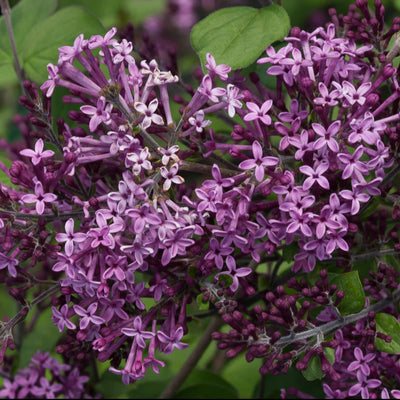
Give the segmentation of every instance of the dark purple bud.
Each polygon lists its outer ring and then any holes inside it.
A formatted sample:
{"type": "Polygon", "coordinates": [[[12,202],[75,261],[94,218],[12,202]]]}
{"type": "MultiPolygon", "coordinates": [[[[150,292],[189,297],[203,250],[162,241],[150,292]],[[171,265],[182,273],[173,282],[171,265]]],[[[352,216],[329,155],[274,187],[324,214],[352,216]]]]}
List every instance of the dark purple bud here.
{"type": "Polygon", "coordinates": [[[248,90],[243,90],[241,93],[243,97],[242,100],[246,102],[253,101],[253,97],[252,93],[248,90]]]}
{"type": "Polygon", "coordinates": [[[300,38],[301,30],[300,28],[295,26],[291,29],[290,36],[300,38]]]}
{"type": "Polygon", "coordinates": [[[74,127],[71,132],[73,136],[84,137],[88,136],[87,135],[87,132],[81,127],[74,127]]]}
{"type": "Polygon", "coordinates": [[[356,233],[358,231],[358,227],[357,225],[353,223],[349,223],[348,227],[348,231],[352,233],[356,233]]]}
{"type": "Polygon", "coordinates": [[[249,77],[252,83],[257,84],[260,80],[259,75],[257,73],[253,72],[252,71],[249,75],[249,77]]]}

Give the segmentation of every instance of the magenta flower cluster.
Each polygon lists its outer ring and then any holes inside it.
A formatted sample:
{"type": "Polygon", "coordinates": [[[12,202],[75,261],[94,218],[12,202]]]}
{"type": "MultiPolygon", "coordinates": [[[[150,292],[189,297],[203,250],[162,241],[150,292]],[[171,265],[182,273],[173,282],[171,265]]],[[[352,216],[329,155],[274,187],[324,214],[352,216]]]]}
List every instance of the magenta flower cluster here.
{"type": "Polygon", "coordinates": [[[65,398],[98,398],[98,396],[91,397],[88,390],[87,384],[89,377],[81,374],[78,368],[72,368],[66,364],[60,364],[58,360],[50,356],[49,353],[41,353],[39,350],[32,358],[28,367],[18,371],[16,375],[11,379],[4,378],[4,386],[0,391],[0,398],[17,399],[15,398],[53,399],[62,396],[65,398]]]}
{"type": "MultiPolygon", "coordinates": [[[[233,328],[227,333],[214,332],[213,337],[231,358],[245,350],[247,361],[262,358],[261,373],[285,373],[296,359],[296,368],[304,372],[313,356],[320,359],[325,380],[323,389],[328,397],[396,397],[399,393],[381,380],[393,368],[387,381],[394,382],[400,374],[397,357],[376,350],[375,336],[390,342],[390,337],[376,331],[375,314],[383,310],[397,318],[392,302],[399,300],[398,275],[392,266],[380,264],[381,279],[373,276],[363,284],[367,294],[365,310],[342,316],[339,305],[348,294],[329,281],[328,270],[332,264],[348,273],[352,268],[355,250],[364,251],[369,234],[379,231],[382,243],[389,243],[395,254],[400,248],[396,229],[377,224],[372,210],[364,222],[360,217],[379,196],[397,199],[397,192],[388,185],[396,170],[400,91],[397,71],[388,55],[378,54],[362,30],[384,17],[380,1],[374,19],[367,11],[367,1],[356,2],[366,18],[356,18],[354,6],[345,20],[349,35],[337,35],[345,23],[333,13],[333,22],[310,33],[294,28],[279,49],[270,46],[259,60],[267,78],[276,81],[275,91],[262,84],[265,77],[252,73],[248,79],[208,55],[196,89],[180,83],[178,76],[160,66],[156,60],[137,60],[131,41],[116,39],[117,29],[87,39],[79,34],[72,46],[60,47],[58,63],[48,65],[49,79],[40,87],[43,96],[29,81],[25,85],[28,95],[20,99],[31,114],[17,119],[25,140],[25,147],[8,147],[14,158],[10,169],[0,164],[15,186],[0,185],[0,257],[1,281],[19,288],[10,293],[20,302],[33,281],[40,284],[53,278],[62,295],[53,298],[51,319],[61,332],[75,338],[58,349],[61,354],[77,353],[84,359],[83,348],[91,347],[99,361],[110,361],[110,371],[121,376],[125,385],[144,378],[149,367],[158,374],[165,365],[163,356],[188,347],[185,339],[196,297],[233,328]],[[55,131],[51,115],[51,97],[58,91],[64,93],[63,102],[70,107],[68,122],[58,118],[55,131]],[[183,87],[189,96],[171,95],[183,87]],[[39,264],[39,279],[29,270],[39,264]],[[317,277],[312,284],[305,279],[306,275],[317,277]],[[267,289],[261,284],[266,277],[269,282],[267,289]],[[288,264],[287,275],[279,269],[288,264]],[[327,357],[334,352],[334,362],[327,357]]],[[[31,394],[62,392],[61,383],[51,385],[37,373],[29,375],[42,386],[31,394]]],[[[383,38],[388,42],[399,28],[397,20],[383,38]]],[[[12,384],[7,381],[7,393],[17,393],[17,377],[12,384]]]]}

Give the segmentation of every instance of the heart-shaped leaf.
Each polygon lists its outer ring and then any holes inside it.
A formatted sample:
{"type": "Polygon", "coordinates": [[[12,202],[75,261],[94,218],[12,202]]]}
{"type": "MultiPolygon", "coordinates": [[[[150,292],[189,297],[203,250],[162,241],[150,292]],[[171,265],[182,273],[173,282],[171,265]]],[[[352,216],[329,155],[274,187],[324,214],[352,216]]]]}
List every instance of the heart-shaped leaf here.
{"type": "Polygon", "coordinates": [[[389,344],[384,340],[376,337],[375,346],[379,351],[385,352],[391,354],[400,354],[400,324],[397,319],[393,316],[389,314],[385,313],[377,313],[375,317],[376,327],[377,331],[391,336],[392,340],[389,344]]]}
{"type": "Polygon", "coordinates": [[[346,273],[337,275],[331,280],[331,284],[336,284],[339,290],[344,290],[345,295],[341,302],[339,303],[338,308],[343,315],[347,315],[359,312],[364,308],[365,304],[365,293],[361,282],[359,276],[358,271],[353,271],[346,273]]]}
{"type": "Polygon", "coordinates": [[[79,34],[84,34],[85,38],[89,38],[91,34],[101,34],[105,32],[104,28],[97,18],[84,9],[78,6],[72,6],[61,9],[35,28],[32,32],[31,36],[26,40],[22,52],[22,58],[24,62],[24,67],[29,77],[33,80],[39,82],[46,80],[48,74],[45,66],[50,62],[56,64],[58,59],[58,48],[62,46],[72,46],[75,39],[79,34]]]}
{"type": "MultiPolygon", "coordinates": [[[[21,0],[16,6],[11,9],[10,16],[16,48],[19,55],[25,41],[32,36],[32,32],[36,26],[41,24],[54,10],[56,6],[56,0],[21,0]]],[[[0,86],[16,81],[16,75],[14,71],[13,58],[10,41],[4,16],[0,16],[0,86]]]]}
{"type": "Polygon", "coordinates": [[[221,9],[211,14],[196,24],[191,31],[191,43],[200,58],[203,67],[206,61],[206,53],[211,53],[218,64],[226,64],[235,69],[243,68],[254,62],[267,47],[277,40],[283,39],[288,32],[290,25],[289,17],[284,9],[276,4],[259,9],[243,6],[229,7],[221,9]]]}

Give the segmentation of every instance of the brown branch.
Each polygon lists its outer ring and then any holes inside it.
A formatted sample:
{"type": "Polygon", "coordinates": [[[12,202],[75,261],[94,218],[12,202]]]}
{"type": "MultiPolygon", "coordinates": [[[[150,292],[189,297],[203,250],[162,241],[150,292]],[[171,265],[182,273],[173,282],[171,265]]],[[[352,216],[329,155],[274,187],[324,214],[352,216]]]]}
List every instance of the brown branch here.
{"type": "MultiPolygon", "coordinates": [[[[181,163],[179,167],[179,169],[185,171],[198,173],[203,174],[207,174],[211,175],[212,167],[211,165],[198,163],[194,162],[181,161],[181,163]]],[[[224,168],[220,168],[221,175],[224,177],[232,177],[236,176],[243,171],[224,168]]]]}
{"type": "Polygon", "coordinates": [[[10,15],[10,8],[8,0],[0,0],[0,5],[2,13],[4,16],[7,29],[8,36],[10,41],[13,57],[14,63],[14,68],[20,84],[22,92],[26,94],[25,87],[24,89],[23,83],[25,79],[23,70],[21,67],[19,60],[15,42],[12,26],[10,15]]]}
{"type": "Polygon", "coordinates": [[[203,335],[200,339],[197,345],[193,351],[189,356],[179,371],[159,397],[161,399],[167,399],[172,397],[181,386],[184,382],[191,372],[195,367],[203,354],[208,347],[211,342],[211,334],[220,328],[224,323],[220,316],[215,316],[211,321],[207,327],[203,335]]]}

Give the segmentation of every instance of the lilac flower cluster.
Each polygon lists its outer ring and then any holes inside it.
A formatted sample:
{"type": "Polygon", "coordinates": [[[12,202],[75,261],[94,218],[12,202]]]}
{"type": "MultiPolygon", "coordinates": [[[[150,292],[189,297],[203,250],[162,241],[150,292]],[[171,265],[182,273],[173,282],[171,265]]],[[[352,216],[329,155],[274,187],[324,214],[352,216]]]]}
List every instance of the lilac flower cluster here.
{"type": "Polygon", "coordinates": [[[73,368],[69,365],[65,364],[60,364],[58,360],[50,356],[49,353],[42,354],[39,350],[32,358],[28,367],[18,371],[16,375],[11,379],[4,379],[3,387],[0,391],[0,397],[12,399],[18,398],[51,399],[57,398],[60,396],[71,399],[86,398],[99,398],[97,397],[91,397],[88,392],[87,383],[89,379],[87,375],[82,375],[78,368],[73,368]]]}
{"type": "MultiPolygon", "coordinates": [[[[230,332],[212,335],[230,358],[245,350],[247,359],[263,358],[261,373],[283,373],[301,356],[295,367],[304,371],[312,357],[319,357],[326,380],[324,388],[327,396],[369,396],[390,394],[380,379],[388,371],[383,359],[395,366],[398,360],[376,350],[373,338],[378,335],[373,317],[399,299],[398,277],[389,267],[379,271],[387,282],[366,281],[365,290],[370,292],[365,310],[344,317],[337,308],[347,294],[329,282],[327,269],[320,268],[332,262],[350,271],[355,252],[366,247],[363,241],[378,224],[363,225],[360,216],[379,195],[396,200],[399,195],[389,180],[395,175],[400,93],[397,70],[391,65],[391,55],[379,54],[360,32],[339,36],[340,20],[333,13],[333,23],[309,33],[294,27],[281,48],[268,47],[257,63],[264,66],[267,78],[276,80],[275,91],[263,84],[263,77],[251,73],[249,80],[209,54],[197,89],[180,83],[178,76],[160,66],[156,60],[138,60],[133,51],[133,43],[124,38],[118,42],[115,29],[86,39],[80,34],[72,46],[60,47],[57,65],[48,64],[49,79],[41,86],[42,96],[31,82],[24,83],[27,95],[20,98],[30,114],[16,119],[26,144],[19,147],[3,144],[14,158],[10,168],[0,165],[15,187],[1,184],[0,233],[0,279],[10,288],[10,292],[21,304],[32,284],[45,285],[55,281],[53,294],[60,288],[62,296],[52,299],[52,320],[62,334],[66,327],[79,344],[93,348],[99,361],[111,360],[110,370],[128,384],[143,378],[150,367],[158,374],[165,364],[158,356],[188,347],[183,338],[188,331],[188,307],[196,296],[233,328],[230,332]],[[58,119],[54,131],[50,100],[56,91],[63,92],[70,122],[58,119]],[[289,276],[279,272],[287,248],[294,253],[289,276]],[[304,277],[315,276],[319,269],[318,281],[312,285],[304,277]],[[328,362],[329,350],[335,352],[335,364],[328,362]],[[269,281],[268,290],[260,284],[265,276],[269,281]],[[269,268],[266,276],[259,268],[264,264],[269,268]],[[227,132],[214,123],[218,117],[227,132]],[[358,34],[365,39],[357,47],[358,34]],[[185,89],[187,93],[181,96],[176,91],[185,89]],[[39,272],[30,272],[38,264],[39,272]],[[338,381],[350,387],[337,386],[338,381]]],[[[396,227],[389,231],[381,226],[382,243],[393,245],[392,254],[400,250],[396,227]]],[[[63,354],[82,351],[75,343],[57,348],[63,354]]],[[[395,24],[382,39],[387,40],[400,28],[395,24]]],[[[376,18],[383,21],[383,13],[378,1],[376,18]]],[[[367,1],[356,2],[364,13],[367,1]]]]}

